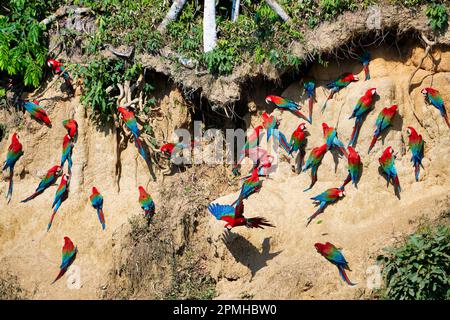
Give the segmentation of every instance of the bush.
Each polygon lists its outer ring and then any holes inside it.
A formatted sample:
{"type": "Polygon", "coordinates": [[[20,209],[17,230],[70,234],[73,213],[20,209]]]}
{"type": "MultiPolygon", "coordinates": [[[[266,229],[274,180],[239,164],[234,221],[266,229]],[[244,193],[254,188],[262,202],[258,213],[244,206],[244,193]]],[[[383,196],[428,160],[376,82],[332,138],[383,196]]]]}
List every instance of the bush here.
{"type": "Polygon", "coordinates": [[[322,10],[321,15],[323,15],[326,20],[333,18],[339,14],[346,10],[350,10],[354,9],[357,5],[352,1],[354,0],[320,0],[320,1],[319,5],[322,10]]]}
{"type": "Polygon", "coordinates": [[[377,259],[383,266],[383,272],[386,282],[386,286],[385,297],[389,299],[411,300],[450,299],[450,229],[444,225],[432,228],[426,228],[415,234],[411,235],[403,246],[396,248],[390,248],[386,249],[388,255],[381,255],[377,259]]]}
{"type": "Polygon", "coordinates": [[[427,5],[426,14],[429,20],[429,22],[431,26],[434,30],[444,30],[446,26],[447,28],[448,22],[448,16],[445,4],[431,3],[427,5]]]}

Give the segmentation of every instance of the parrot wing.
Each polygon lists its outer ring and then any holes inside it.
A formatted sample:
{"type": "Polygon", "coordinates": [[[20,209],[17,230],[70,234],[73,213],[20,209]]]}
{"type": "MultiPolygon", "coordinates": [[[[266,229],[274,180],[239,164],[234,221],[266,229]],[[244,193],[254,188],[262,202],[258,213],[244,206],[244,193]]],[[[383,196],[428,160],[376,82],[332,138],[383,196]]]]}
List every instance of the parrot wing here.
{"type": "Polygon", "coordinates": [[[215,203],[211,203],[208,207],[208,211],[209,210],[211,214],[215,216],[217,220],[223,220],[224,217],[234,218],[235,214],[235,210],[236,211],[234,207],[229,205],[223,205],[215,203]]]}

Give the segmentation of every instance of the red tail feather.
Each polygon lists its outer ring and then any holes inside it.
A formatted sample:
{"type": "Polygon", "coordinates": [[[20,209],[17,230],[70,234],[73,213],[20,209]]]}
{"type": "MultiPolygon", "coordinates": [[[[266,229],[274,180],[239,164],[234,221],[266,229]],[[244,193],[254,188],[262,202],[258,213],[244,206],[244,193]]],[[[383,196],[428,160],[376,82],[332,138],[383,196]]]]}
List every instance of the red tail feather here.
{"type": "Polygon", "coordinates": [[[351,282],[346,274],[346,273],[343,267],[339,266],[338,265],[338,269],[341,276],[344,281],[349,285],[354,286],[355,284],[351,282]]]}
{"type": "Polygon", "coordinates": [[[309,119],[310,121],[309,120],[310,124],[312,120],[313,104],[313,97],[310,97],[309,100],[309,119]]]}
{"type": "Polygon", "coordinates": [[[369,147],[368,152],[369,153],[375,144],[378,138],[376,135],[374,135],[371,142],[369,147]]]}
{"type": "Polygon", "coordinates": [[[448,127],[449,129],[450,127],[450,123],[448,119],[448,116],[446,115],[444,115],[444,119],[448,127]]]}

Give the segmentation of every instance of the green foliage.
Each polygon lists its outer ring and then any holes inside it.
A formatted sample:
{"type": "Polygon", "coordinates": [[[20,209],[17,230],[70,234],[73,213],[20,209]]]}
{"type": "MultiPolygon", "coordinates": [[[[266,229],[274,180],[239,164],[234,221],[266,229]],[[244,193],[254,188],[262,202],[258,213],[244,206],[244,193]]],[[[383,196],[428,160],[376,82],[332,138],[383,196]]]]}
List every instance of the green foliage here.
{"type": "Polygon", "coordinates": [[[43,75],[43,69],[47,54],[46,38],[44,36],[44,26],[39,23],[51,9],[58,6],[60,1],[55,1],[51,2],[43,0],[7,0],[3,7],[9,12],[7,16],[0,15],[0,71],[6,71],[9,76],[16,77],[20,79],[25,85],[38,86],[43,75]]]}
{"type": "Polygon", "coordinates": [[[426,10],[426,14],[429,20],[431,27],[435,30],[443,30],[447,27],[448,23],[448,15],[446,7],[444,4],[440,4],[432,2],[433,3],[429,3],[426,10]]]}
{"type": "Polygon", "coordinates": [[[403,300],[408,299],[422,300],[435,299],[450,299],[450,229],[445,226],[433,227],[435,228],[428,227],[410,236],[406,243],[402,246],[397,248],[390,248],[386,249],[387,255],[380,255],[377,260],[384,266],[383,273],[386,280],[386,288],[385,296],[389,299],[399,299],[403,300]]]}
{"type": "Polygon", "coordinates": [[[356,3],[352,0],[320,0],[320,1],[319,5],[322,10],[321,15],[327,20],[331,19],[335,17],[344,11],[348,10],[352,10],[356,8],[356,3]]]}
{"type": "Polygon", "coordinates": [[[83,92],[81,98],[81,102],[86,106],[92,108],[96,115],[101,116],[102,120],[111,120],[114,113],[117,107],[117,102],[114,96],[117,91],[106,92],[106,89],[111,86],[116,90],[118,83],[122,83],[126,80],[136,81],[142,70],[141,65],[137,64],[128,66],[124,60],[108,59],[101,59],[90,62],[87,66],[78,67],[74,65],[74,74],[83,79],[83,92]]]}

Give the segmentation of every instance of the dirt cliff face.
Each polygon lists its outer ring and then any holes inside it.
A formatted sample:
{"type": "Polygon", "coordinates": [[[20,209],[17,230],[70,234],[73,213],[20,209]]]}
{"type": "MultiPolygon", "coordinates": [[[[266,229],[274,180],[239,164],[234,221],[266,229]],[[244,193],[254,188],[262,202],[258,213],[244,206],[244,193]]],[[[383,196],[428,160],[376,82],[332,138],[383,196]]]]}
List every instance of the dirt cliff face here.
{"type": "MultiPolygon", "coordinates": [[[[129,144],[119,157],[122,173],[119,181],[116,174],[117,157],[116,138],[113,128],[94,124],[77,97],[65,101],[58,90],[49,90],[44,97],[52,99],[42,102],[54,124],[51,130],[35,122],[28,114],[0,111],[0,123],[7,123],[10,128],[9,135],[0,142],[0,154],[5,157],[12,129],[19,133],[25,153],[15,167],[13,200],[6,204],[7,177],[5,172],[0,189],[0,271],[12,272],[31,298],[50,299],[115,297],[115,292],[106,294],[107,288],[121,281],[121,266],[129,263],[129,249],[124,245],[131,229],[129,219],[142,214],[138,201],[137,186],[142,185],[150,191],[158,207],[164,207],[163,213],[156,216],[166,233],[173,234],[174,246],[165,254],[181,254],[188,238],[197,244],[191,247],[195,259],[203,256],[202,263],[217,283],[218,298],[354,298],[368,292],[366,284],[367,271],[378,251],[413,230],[421,218],[434,219],[450,208],[449,186],[450,170],[446,158],[450,150],[450,132],[436,109],[426,104],[420,92],[421,87],[432,85],[440,90],[446,103],[450,105],[450,52],[441,50],[434,53],[438,66],[435,70],[429,60],[413,79],[411,96],[418,121],[414,115],[408,97],[407,81],[424,51],[418,48],[400,58],[396,49],[382,47],[371,51],[373,59],[370,64],[371,80],[355,82],[340,92],[330,101],[323,115],[319,112],[328,93],[323,86],[344,71],[354,71],[363,80],[363,72],[358,62],[331,63],[325,68],[315,64],[308,75],[318,82],[312,125],[307,127],[309,133],[307,151],[324,143],[321,122],[337,127],[339,136],[347,145],[354,121],[348,119],[358,98],[369,88],[376,87],[380,97],[362,127],[356,148],[362,157],[363,173],[357,189],[348,184],[345,198],[330,207],[306,229],[305,220],[315,209],[310,198],[331,187],[339,187],[347,174],[346,160],[333,157],[332,153],[327,153],[318,172],[319,180],[310,192],[302,192],[310,183],[309,172],[297,175],[292,170],[293,161],[283,156],[279,159],[277,172],[264,182],[262,190],[245,201],[246,213],[250,216],[262,215],[275,224],[277,228],[260,230],[235,229],[231,234],[225,234],[222,224],[210,216],[203,206],[219,194],[226,195],[217,202],[230,203],[236,196],[228,186],[226,179],[220,180],[214,175],[226,176],[226,170],[203,166],[200,171],[187,171],[154,181],[134,145],[129,144]],[[79,137],[73,152],[74,165],[69,198],[60,207],[50,231],[46,232],[56,185],[33,200],[24,204],[19,202],[34,191],[44,173],[60,161],[62,139],[65,133],[61,121],[73,115],[79,125],[79,137]],[[359,284],[351,289],[342,283],[335,268],[316,253],[313,244],[328,241],[341,247],[353,271],[349,273],[350,279],[359,284]],[[395,197],[392,186],[386,187],[386,180],[378,173],[378,157],[389,144],[398,152],[396,163],[402,189],[400,200],[395,197]],[[425,156],[419,182],[415,182],[410,153],[407,148],[406,128],[413,125],[425,139],[425,156]],[[381,109],[396,103],[400,108],[394,124],[368,155],[367,149],[373,134],[375,119],[381,109]],[[64,235],[69,236],[78,247],[78,256],[68,275],[54,284],[50,285],[58,272],[64,235]],[[89,200],[92,186],[96,186],[105,198],[104,207],[107,229],[103,232],[89,200]],[[185,194],[172,204],[168,194],[177,183],[185,194]],[[201,180],[206,184],[188,192],[183,184],[197,184],[201,180]],[[72,279],[79,271],[81,287],[75,290],[72,279]],[[186,204],[202,206],[200,211],[186,204]],[[205,192],[201,202],[188,199],[198,199],[205,192]]],[[[166,87],[158,101],[166,117],[160,121],[155,131],[158,138],[169,140],[172,129],[189,126],[190,118],[187,105],[178,89],[166,87]]],[[[144,268],[151,269],[144,278],[145,286],[134,278],[134,298],[158,298],[165,294],[145,294],[147,290],[172,280],[156,276],[176,269],[159,268],[156,257],[152,265],[144,264],[144,268]]],[[[264,98],[269,91],[259,90],[253,102],[257,109],[246,117],[249,125],[258,125],[262,110],[273,110],[265,105],[264,98]]],[[[288,137],[301,120],[287,112],[273,111],[281,119],[280,128],[288,137]]],[[[282,95],[307,105],[300,82],[294,82],[282,95]]],[[[171,261],[165,261],[160,266],[167,266],[171,261]]]]}

